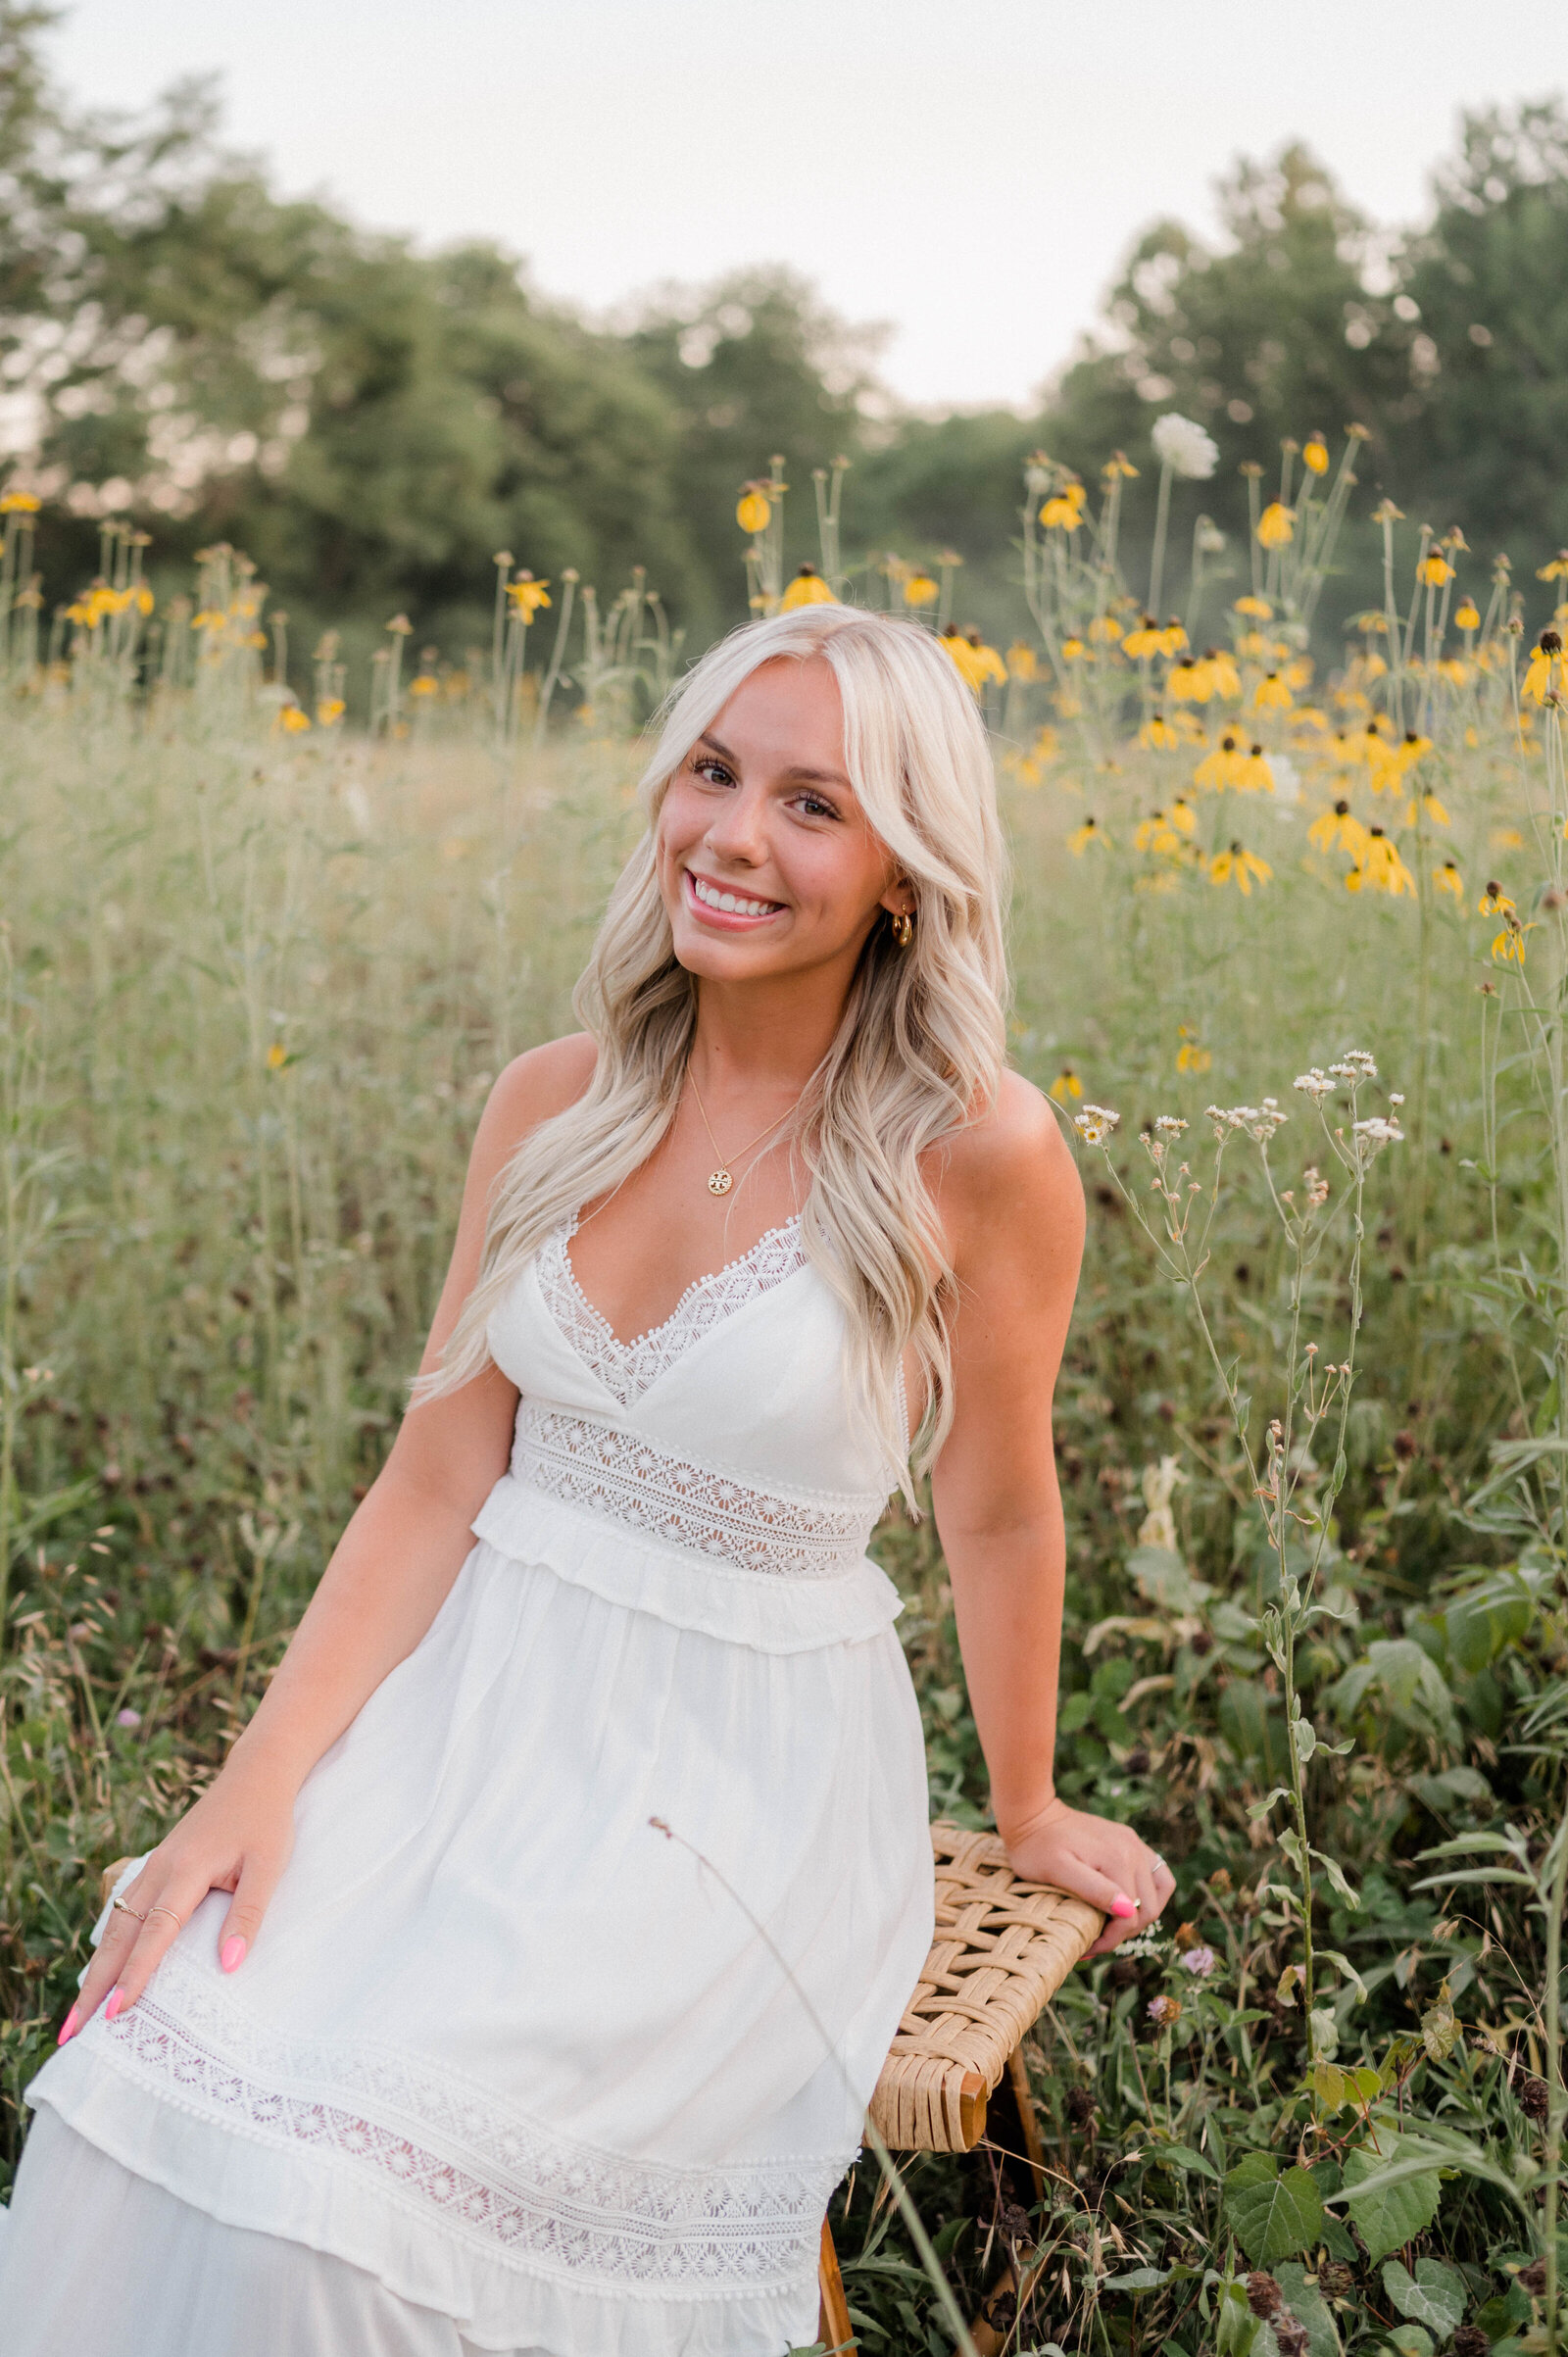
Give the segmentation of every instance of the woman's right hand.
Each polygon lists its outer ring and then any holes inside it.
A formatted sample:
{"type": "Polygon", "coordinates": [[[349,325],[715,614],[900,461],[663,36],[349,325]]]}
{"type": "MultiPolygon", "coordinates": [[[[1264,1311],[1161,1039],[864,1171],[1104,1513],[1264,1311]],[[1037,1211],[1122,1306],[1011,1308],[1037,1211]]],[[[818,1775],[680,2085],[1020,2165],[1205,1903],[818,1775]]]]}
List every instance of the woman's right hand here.
{"type": "Polygon", "coordinates": [[[220,1936],[219,1960],[223,1972],[236,1971],[249,1950],[293,1845],[295,1788],[255,1769],[246,1771],[233,1761],[150,1855],[113,1912],[77,1998],[61,2029],[59,2044],[69,2041],[103,2002],[107,2020],[135,2004],[168,1947],[211,1890],[224,1890],[234,1894],[220,1936]]]}

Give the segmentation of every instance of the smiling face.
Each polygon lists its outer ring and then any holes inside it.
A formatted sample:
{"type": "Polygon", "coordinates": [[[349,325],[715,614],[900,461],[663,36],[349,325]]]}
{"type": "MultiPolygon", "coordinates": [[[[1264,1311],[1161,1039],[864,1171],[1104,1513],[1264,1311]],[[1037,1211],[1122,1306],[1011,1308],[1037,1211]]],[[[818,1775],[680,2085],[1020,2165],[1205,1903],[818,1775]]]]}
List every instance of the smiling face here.
{"type": "Polygon", "coordinates": [[[655,835],[659,882],[672,927],[675,957],[692,973],[723,981],[754,980],[843,964],[846,987],[866,937],[883,912],[912,909],[915,896],[865,818],[845,768],[841,697],[831,665],[816,658],[772,660],[751,673],[697,741],[668,783],[655,835]]]}

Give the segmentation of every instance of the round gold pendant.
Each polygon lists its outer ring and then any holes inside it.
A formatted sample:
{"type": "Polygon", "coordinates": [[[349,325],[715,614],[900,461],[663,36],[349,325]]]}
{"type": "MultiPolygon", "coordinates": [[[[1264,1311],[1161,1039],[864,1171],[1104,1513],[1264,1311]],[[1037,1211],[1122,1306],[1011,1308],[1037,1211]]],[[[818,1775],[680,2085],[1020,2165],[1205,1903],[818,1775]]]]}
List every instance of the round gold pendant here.
{"type": "Polygon", "coordinates": [[[712,1172],[708,1181],[709,1192],[716,1197],[721,1197],[730,1192],[733,1185],[732,1175],[727,1168],[721,1168],[712,1172]]]}

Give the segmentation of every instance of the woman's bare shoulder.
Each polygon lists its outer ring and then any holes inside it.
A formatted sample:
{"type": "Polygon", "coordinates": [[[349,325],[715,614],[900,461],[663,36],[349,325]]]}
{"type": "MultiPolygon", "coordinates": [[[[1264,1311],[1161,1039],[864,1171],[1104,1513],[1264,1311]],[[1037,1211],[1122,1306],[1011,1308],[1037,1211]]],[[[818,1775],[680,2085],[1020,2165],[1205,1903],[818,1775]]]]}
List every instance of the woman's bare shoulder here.
{"type": "Polygon", "coordinates": [[[978,1252],[988,1259],[1008,1256],[1010,1250],[1066,1246],[1076,1262],[1084,1220],[1083,1192],[1076,1161],[1054,1107],[1038,1089],[1014,1071],[1004,1073],[992,1103],[944,1142],[935,1191],[956,1267],[978,1252]]]}
{"type": "Polygon", "coordinates": [[[580,1033],[548,1042],[521,1054],[510,1061],[493,1083],[475,1137],[475,1154],[498,1163],[507,1159],[529,1130],[564,1111],[585,1093],[593,1074],[597,1053],[591,1034],[580,1033]]]}

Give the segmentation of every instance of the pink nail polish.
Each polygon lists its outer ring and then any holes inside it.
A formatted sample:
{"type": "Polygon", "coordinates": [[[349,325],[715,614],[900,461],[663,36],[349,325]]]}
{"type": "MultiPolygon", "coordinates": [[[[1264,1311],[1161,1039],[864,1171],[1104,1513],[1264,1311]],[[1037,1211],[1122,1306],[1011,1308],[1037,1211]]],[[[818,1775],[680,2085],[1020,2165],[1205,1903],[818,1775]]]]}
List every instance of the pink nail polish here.
{"type": "Polygon", "coordinates": [[[79,2025],[79,2005],[74,2004],[69,2011],[58,2036],[57,2043],[62,2046],[74,2036],[79,2025]]]}
{"type": "Polygon", "coordinates": [[[1110,1910],[1112,1916],[1123,1919],[1131,1917],[1138,1911],[1135,1902],[1124,1893],[1118,1892],[1112,1899],[1110,1910]]]}
{"type": "Polygon", "coordinates": [[[241,1936],[231,1936],[222,1945],[220,1957],[220,1967],[225,1974],[235,1972],[247,1953],[248,1942],[241,1936]]]}
{"type": "Polygon", "coordinates": [[[104,2016],[107,2021],[112,2021],[118,2017],[125,2002],[124,1990],[118,1987],[112,1992],[104,2007],[104,2016]]]}

